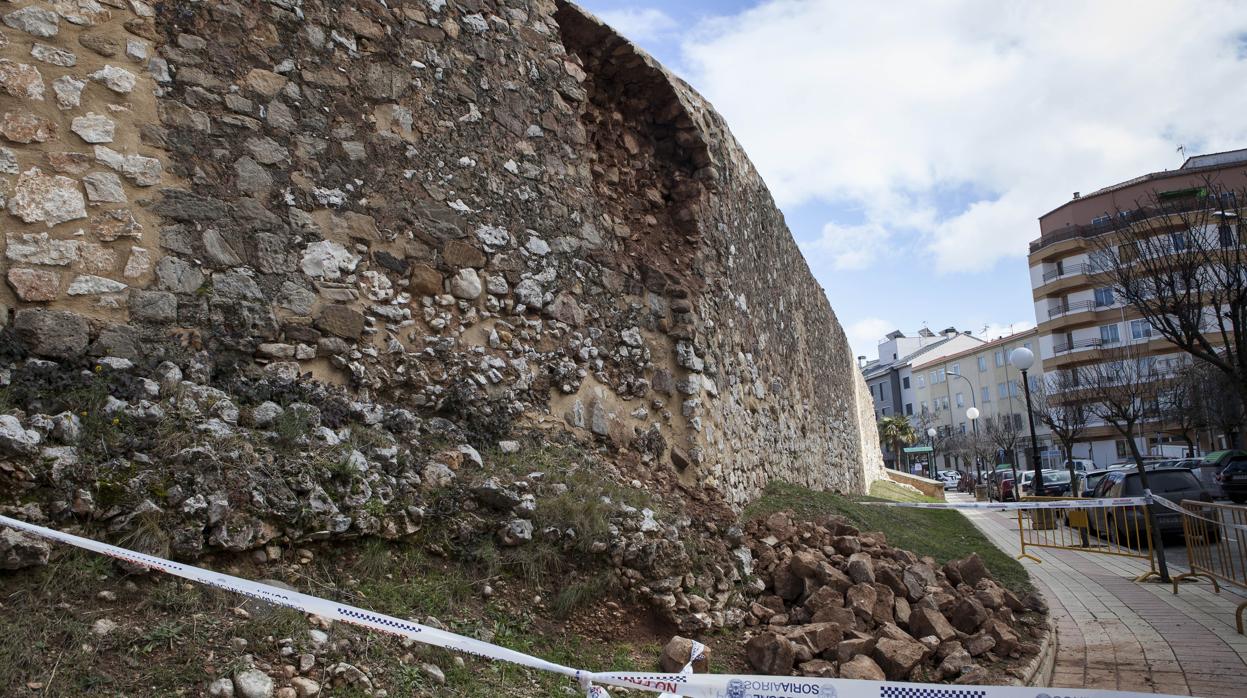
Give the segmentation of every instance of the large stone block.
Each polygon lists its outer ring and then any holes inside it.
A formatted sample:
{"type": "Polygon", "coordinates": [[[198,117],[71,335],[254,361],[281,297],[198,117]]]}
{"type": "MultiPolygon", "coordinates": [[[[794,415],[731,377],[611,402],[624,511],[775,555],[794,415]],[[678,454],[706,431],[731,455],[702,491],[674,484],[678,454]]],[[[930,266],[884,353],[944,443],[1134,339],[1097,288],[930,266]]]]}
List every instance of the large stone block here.
{"type": "Polygon", "coordinates": [[[22,309],[17,311],[14,321],[14,329],[18,337],[31,352],[37,355],[57,359],[70,359],[83,355],[90,340],[88,323],[85,318],[72,312],[52,310],[22,309]]]}

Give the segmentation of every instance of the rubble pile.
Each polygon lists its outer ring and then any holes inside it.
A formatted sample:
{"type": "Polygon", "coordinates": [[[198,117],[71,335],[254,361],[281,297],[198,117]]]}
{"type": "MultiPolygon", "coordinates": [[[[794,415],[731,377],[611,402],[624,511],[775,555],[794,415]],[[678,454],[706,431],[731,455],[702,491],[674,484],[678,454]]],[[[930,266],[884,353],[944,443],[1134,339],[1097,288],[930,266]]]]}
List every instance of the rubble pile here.
{"type": "Polygon", "coordinates": [[[758,672],[771,675],[798,675],[875,680],[948,681],[971,684],[992,683],[991,667],[1002,660],[1028,657],[1040,651],[1039,639],[1046,630],[1046,603],[1035,593],[1020,597],[995,582],[977,554],[939,566],[933,559],[889,546],[884,533],[860,531],[841,516],[828,516],[815,522],[796,522],[785,512],[749,523],[745,533],[753,556],[757,584],[766,590],[752,602],[746,623],[758,629],[745,644],[748,663],[758,672]]]}

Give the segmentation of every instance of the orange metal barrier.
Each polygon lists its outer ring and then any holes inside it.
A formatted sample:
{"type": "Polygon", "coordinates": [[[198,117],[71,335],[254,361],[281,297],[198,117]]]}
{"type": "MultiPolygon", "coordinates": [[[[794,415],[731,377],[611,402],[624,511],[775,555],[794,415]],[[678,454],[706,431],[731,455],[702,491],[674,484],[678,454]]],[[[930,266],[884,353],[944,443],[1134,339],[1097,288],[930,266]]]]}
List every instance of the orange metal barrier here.
{"type": "MultiPolygon", "coordinates": [[[[1148,560],[1150,570],[1136,578],[1138,582],[1159,575],[1156,567],[1151,526],[1145,505],[1124,506],[1081,509],[1043,509],[1021,510],[1017,512],[1021,551],[1018,559],[1029,559],[1038,563],[1042,562],[1039,558],[1026,552],[1028,547],[1071,550],[1148,560]]],[[[1068,497],[1024,497],[1021,501],[1080,501],[1088,498],[1068,497]]]]}
{"type": "MultiPolygon", "coordinates": [[[[1190,571],[1173,577],[1173,593],[1177,594],[1179,580],[1205,577],[1211,582],[1216,593],[1220,593],[1220,582],[1247,588],[1247,507],[1189,500],[1183,500],[1180,505],[1187,513],[1183,517],[1183,529],[1190,571]]],[[[1247,600],[1236,607],[1236,622],[1238,634],[1244,634],[1244,613],[1247,609],[1247,600]]]]}

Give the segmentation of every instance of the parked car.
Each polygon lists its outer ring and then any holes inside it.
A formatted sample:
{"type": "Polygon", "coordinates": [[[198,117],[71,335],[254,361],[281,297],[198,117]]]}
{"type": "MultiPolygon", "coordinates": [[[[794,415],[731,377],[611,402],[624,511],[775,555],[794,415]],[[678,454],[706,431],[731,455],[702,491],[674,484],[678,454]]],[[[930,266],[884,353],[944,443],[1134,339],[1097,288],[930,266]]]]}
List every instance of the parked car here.
{"type": "Polygon", "coordinates": [[[1214,497],[1219,499],[1227,496],[1218,477],[1230,461],[1247,458],[1247,451],[1237,450],[1225,450],[1209,453],[1202,457],[1196,472],[1201,481],[1210,491],[1214,497]]]}
{"type": "Polygon", "coordinates": [[[1052,470],[1044,470],[1043,475],[1043,480],[1041,488],[1035,488],[1032,480],[1031,490],[1036,490],[1033,495],[1048,497],[1069,496],[1071,491],[1071,477],[1068,471],[1052,470]]]}
{"type": "Polygon", "coordinates": [[[1216,477],[1221,490],[1231,501],[1237,504],[1247,503],[1247,457],[1231,459],[1216,477]]]}
{"type": "Polygon", "coordinates": [[[957,489],[961,479],[961,474],[956,471],[951,471],[945,470],[938,473],[939,478],[943,483],[945,490],[950,490],[957,489]]]}
{"type": "Polygon", "coordinates": [[[1077,473],[1089,472],[1097,469],[1097,467],[1093,461],[1085,459],[1074,459],[1064,461],[1062,468],[1068,471],[1072,462],[1075,471],[1077,473]]]}
{"type": "Polygon", "coordinates": [[[1017,499],[1015,488],[1015,483],[1011,474],[999,480],[998,491],[998,495],[997,499],[1001,501],[1016,501],[1017,499]]]}
{"type": "MultiPolygon", "coordinates": [[[[1185,499],[1212,502],[1211,495],[1190,469],[1170,468],[1147,473],[1149,487],[1154,495],[1162,496],[1176,503],[1185,499]]],[[[1134,531],[1145,531],[1145,524],[1141,517],[1144,510],[1140,507],[1112,508],[1102,516],[1090,517],[1091,527],[1097,535],[1106,536],[1111,532],[1121,541],[1134,536],[1134,531]]],[[[1093,492],[1093,497],[1136,497],[1144,495],[1139,472],[1118,469],[1107,472],[1100,481],[1093,492]]],[[[1180,534],[1182,530],[1182,515],[1159,504],[1149,506],[1155,515],[1155,521],[1160,536],[1180,534]]]]}
{"type": "Polygon", "coordinates": [[[1080,474],[1079,479],[1079,483],[1077,488],[1078,496],[1083,497],[1092,497],[1096,487],[1103,477],[1112,471],[1105,469],[1080,474]]]}

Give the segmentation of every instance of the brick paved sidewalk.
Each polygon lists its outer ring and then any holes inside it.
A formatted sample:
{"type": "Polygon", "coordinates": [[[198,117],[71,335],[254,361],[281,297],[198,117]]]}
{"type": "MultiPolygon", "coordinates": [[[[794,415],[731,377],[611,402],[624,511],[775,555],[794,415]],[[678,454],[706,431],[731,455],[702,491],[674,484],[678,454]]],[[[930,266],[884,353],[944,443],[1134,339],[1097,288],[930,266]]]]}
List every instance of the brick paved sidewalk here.
{"type": "MultiPolygon", "coordinates": [[[[1036,554],[1043,562],[1022,561],[1050,605],[1058,631],[1058,648],[1053,687],[1126,690],[1219,698],[1242,698],[1247,695],[1247,637],[1235,632],[1233,610],[1245,597],[1226,587],[1218,597],[1208,583],[1182,584],[1176,597],[1169,584],[1137,583],[1131,580],[1148,569],[1141,560],[1073,551],[1028,548],[1028,553],[1036,554]]],[[[1000,548],[1014,557],[1020,551],[1016,515],[999,512],[963,512],[1000,548]]],[[[968,496],[950,494],[950,501],[968,501],[968,496]]]]}

